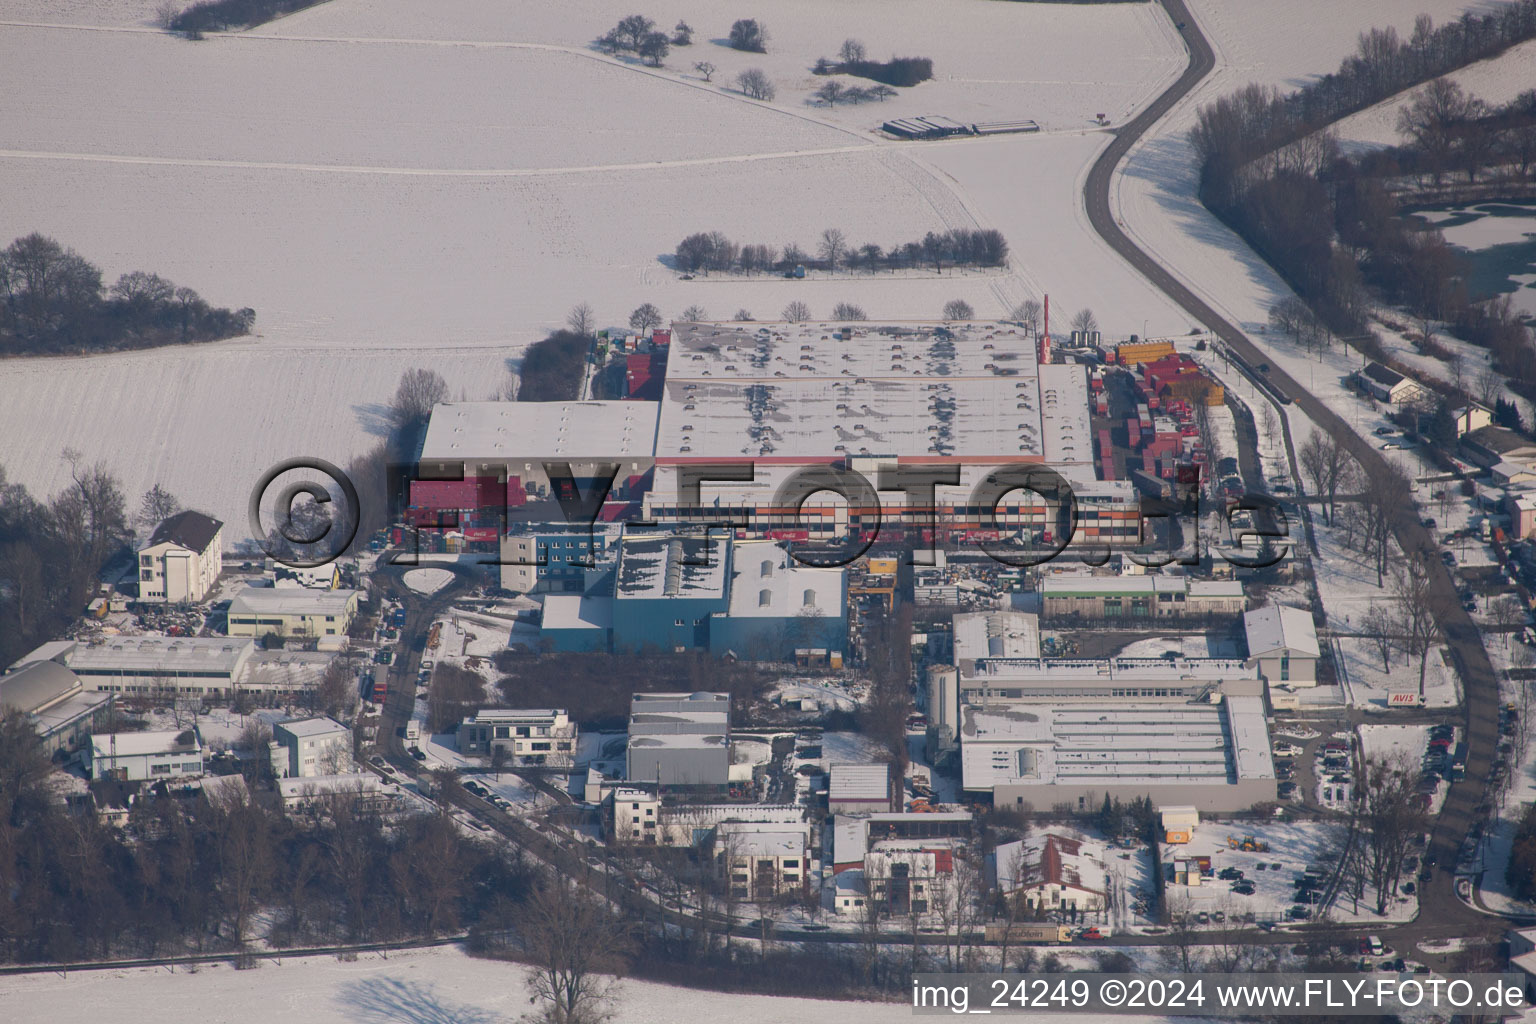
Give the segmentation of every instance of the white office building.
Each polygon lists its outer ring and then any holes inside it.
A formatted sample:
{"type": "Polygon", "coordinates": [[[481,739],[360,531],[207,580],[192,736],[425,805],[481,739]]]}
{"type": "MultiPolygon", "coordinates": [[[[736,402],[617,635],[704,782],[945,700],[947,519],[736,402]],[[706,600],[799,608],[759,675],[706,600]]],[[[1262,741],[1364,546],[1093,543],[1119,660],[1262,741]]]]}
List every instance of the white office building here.
{"type": "Polygon", "coordinates": [[[273,772],[277,778],[311,778],[345,773],[351,765],[352,735],[351,730],[326,716],[280,723],[273,726],[273,740],[270,746],[273,772]]]}
{"type": "Polygon", "coordinates": [[[92,735],[84,753],[93,779],[109,778],[127,782],[168,780],[202,775],[203,769],[203,747],[194,729],[181,732],[173,731],[138,732],[92,735]]]}
{"type": "Polygon", "coordinates": [[[151,536],[147,545],[138,551],[138,572],[139,602],[165,604],[202,602],[213,588],[222,568],[222,522],[195,511],[182,511],[161,522],[151,536]]]}

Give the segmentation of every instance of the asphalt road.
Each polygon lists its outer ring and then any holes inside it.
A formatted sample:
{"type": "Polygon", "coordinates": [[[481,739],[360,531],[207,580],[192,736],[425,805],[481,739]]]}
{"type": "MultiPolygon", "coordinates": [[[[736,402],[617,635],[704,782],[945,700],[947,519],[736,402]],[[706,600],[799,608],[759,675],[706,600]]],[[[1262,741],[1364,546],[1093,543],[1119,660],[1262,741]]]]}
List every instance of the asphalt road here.
{"type": "MultiPolygon", "coordinates": [[[[1440,562],[1434,537],[1419,522],[1416,507],[1405,507],[1397,513],[1392,529],[1404,552],[1430,551],[1435,612],[1464,686],[1468,750],[1466,778],[1452,786],[1434,826],[1430,855],[1437,868],[1434,880],[1421,889],[1419,922],[1434,921],[1438,930],[1446,924],[1464,922],[1469,931],[1485,931],[1488,919],[1467,906],[1455,895],[1451,873],[1459,848],[1488,794],[1487,776],[1498,740],[1498,685],[1477,628],[1460,604],[1450,572],[1440,562]]],[[[1252,366],[1267,362],[1272,358],[1177,279],[1154,258],[1134,244],[1115,221],[1110,204],[1110,189],[1115,169],[1138,139],[1214,68],[1214,54],[1182,0],[1159,0],[1184,37],[1191,58],[1181,77],[1122,129],[1092,166],[1085,184],[1085,209],[1095,231],[1133,267],[1252,366]]],[[[1335,412],[1276,366],[1265,378],[1355,458],[1373,480],[1385,477],[1389,466],[1375,446],[1361,437],[1335,412]]]]}

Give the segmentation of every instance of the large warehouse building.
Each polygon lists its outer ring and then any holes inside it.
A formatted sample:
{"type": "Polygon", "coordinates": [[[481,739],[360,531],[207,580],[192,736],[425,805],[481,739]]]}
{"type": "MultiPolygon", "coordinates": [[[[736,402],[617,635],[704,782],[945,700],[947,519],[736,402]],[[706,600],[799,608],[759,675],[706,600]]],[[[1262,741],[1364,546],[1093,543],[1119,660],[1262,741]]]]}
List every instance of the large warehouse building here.
{"type": "Polygon", "coordinates": [[[726,693],[636,693],[632,699],[626,765],[626,780],[672,786],[726,786],[730,767],[730,697],[726,693]]]}
{"type": "Polygon", "coordinates": [[[420,453],[421,474],[443,478],[413,482],[410,493],[418,522],[432,522],[446,512],[466,543],[496,544],[503,501],[513,530],[539,531],[566,518],[547,498],[557,492],[586,495],[604,463],[617,470],[599,513],[602,519],[643,518],[664,525],[730,521],[746,535],[802,540],[878,534],[886,541],[924,534],[936,513],[940,532],[953,541],[1024,538],[1050,548],[1061,542],[1063,524],[1038,499],[1003,484],[1032,467],[1048,467],[1070,482],[1077,505],[1076,542],[1125,548],[1140,543],[1139,503],[1129,482],[1098,480],[1086,371],[1077,364],[1041,364],[1023,328],[1005,323],[728,323],[675,324],[660,400],[553,403],[450,403],[436,407],[420,453]],[[940,484],[929,500],[899,488],[855,493],[851,501],[823,494],[801,504],[787,484],[798,472],[831,465],[854,471],[878,489],[893,471],[939,471],[959,482],[940,484]],[[731,467],[725,473],[746,478],[701,482],[696,505],[682,496],[680,473],[706,465],[731,467]],[[569,467],[569,476],[552,480],[545,462],[569,467]]]}
{"type": "Polygon", "coordinates": [[[1003,708],[968,707],[961,709],[961,758],[966,792],[990,793],[995,806],[1027,804],[1042,811],[1065,804],[1074,810],[1089,809],[1106,796],[1123,801],[1149,795],[1155,804],[1193,804],[1210,811],[1237,811],[1276,798],[1276,780],[1261,697],[1240,695],[1209,703],[1153,704],[1043,704],[1003,708]]]}
{"type": "Polygon", "coordinates": [[[1037,616],[1029,612],[989,611],[955,615],[953,665],[935,667],[929,674],[930,750],[952,756],[957,742],[965,791],[991,795],[995,804],[1028,804],[1043,810],[1065,803],[1077,807],[1109,796],[1122,799],[1149,794],[1159,803],[1194,803],[1213,810],[1236,810],[1275,798],[1277,785],[1264,714],[1264,686],[1255,659],[1238,657],[1113,657],[1094,659],[1042,658],[1037,616]]]}

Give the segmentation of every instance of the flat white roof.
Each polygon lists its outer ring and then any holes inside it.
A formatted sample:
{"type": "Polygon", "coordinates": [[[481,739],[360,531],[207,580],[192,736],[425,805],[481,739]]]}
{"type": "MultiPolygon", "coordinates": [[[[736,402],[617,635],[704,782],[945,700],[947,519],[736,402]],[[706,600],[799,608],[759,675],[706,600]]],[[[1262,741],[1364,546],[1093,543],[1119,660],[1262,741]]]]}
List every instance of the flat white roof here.
{"type": "MultiPolygon", "coordinates": [[[[127,732],[115,734],[115,755],[120,757],[127,756],[148,756],[164,754],[200,754],[201,746],[194,731],[191,743],[183,744],[177,741],[182,732],[172,731],[127,732]]],[[[91,740],[94,756],[99,759],[112,756],[114,752],[113,734],[93,734],[91,740]]]]}
{"type": "Polygon", "coordinates": [[[190,672],[234,674],[254,652],[254,640],[239,638],[177,638],[157,636],[119,636],[100,644],[80,644],[68,658],[68,667],[78,675],[98,675],[125,672],[138,673],[163,672],[169,676],[190,672]]]}
{"type": "Polygon", "coordinates": [[[288,721],[275,724],[274,729],[282,729],[296,738],[308,738],[350,732],[347,727],[326,717],[317,717],[313,718],[288,721]]]}
{"type": "Polygon", "coordinates": [[[1307,610],[1276,604],[1270,604],[1244,613],[1244,624],[1250,658],[1281,650],[1286,650],[1314,658],[1320,656],[1320,648],[1312,615],[1307,610]]]}
{"type": "Polygon", "coordinates": [[[1256,679],[1258,670],[1243,658],[1187,658],[1114,657],[1103,659],[1071,659],[983,657],[960,661],[957,647],[957,666],[962,680],[984,680],[990,685],[1006,685],[1007,681],[1060,683],[1102,681],[1128,684],[1183,681],[1213,683],[1231,679],[1256,679]]]}
{"type": "Polygon", "coordinates": [[[742,857],[799,857],[805,853],[809,840],[809,825],[787,829],[783,823],[768,823],[723,821],[717,827],[717,834],[728,844],[726,848],[732,855],[742,857]]]}
{"type": "Polygon", "coordinates": [[[968,706],[962,709],[961,748],[965,789],[984,789],[1011,784],[1065,785],[1188,784],[1230,783],[1247,778],[1275,778],[1262,702],[1258,697],[1232,697],[1218,703],[1037,706],[1004,710],[968,706]]]}
{"type": "Polygon", "coordinates": [[[889,770],[886,764],[833,764],[829,770],[829,800],[833,802],[844,800],[873,801],[888,801],[890,796],[889,770]]]}
{"type": "Polygon", "coordinates": [[[722,535],[694,538],[638,535],[625,535],[619,544],[614,594],[616,600],[669,597],[688,598],[719,598],[725,595],[730,539],[722,535]]]}
{"type": "Polygon", "coordinates": [[[229,608],[229,614],[316,615],[345,615],[348,606],[358,597],[359,591],[346,589],[322,590],[299,587],[248,587],[235,592],[229,608]]]}
{"type": "Polygon", "coordinates": [[[554,719],[567,714],[566,709],[524,709],[487,708],[479,710],[470,720],[477,723],[488,722],[505,722],[540,719],[554,719]]]}
{"type": "Polygon", "coordinates": [[[731,558],[734,568],[728,611],[732,617],[791,617],[813,612],[838,619],[844,615],[843,569],[806,567],[795,564],[786,550],[776,543],[767,541],[737,541],[731,558]]]}
{"type": "Polygon", "coordinates": [[[439,404],[433,410],[421,451],[421,460],[538,459],[549,457],[610,459],[619,457],[652,455],[658,412],[657,403],[638,401],[586,401],[582,402],[464,402],[439,404]]]}
{"type": "Polygon", "coordinates": [[[339,793],[354,793],[373,794],[382,790],[381,780],[371,772],[361,772],[348,774],[287,778],[277,780],[280,796],[285,801],[312,794],[339,793]]]}
{"type": "Polygon", "coordinates": [[[1006,455],[1091,463],[1094,458],[1089,422],[1086,372],[1078,365],[1038,366],[1034,342],[1016,325],[987,322],[952,324],[897,322],[827,323],[791,324],[704,323],[675,325],[657,433],[656,456],[737,458],[755,456],[813,457],[863,454],[989,458],[1006,455]]]}
{"type": "Polygon", "coordinates": [[[1077,595],[1183,593],[1194,596],[1239,598],[1244,596],[1241,581],[1194,580],[1187,577],[1139,574],[1135,575],[1108,576],[1079,573],[1059,573],[1042,577],[1040,581],[1041,593],[1048,597],[1060,597],[1077,595]]]}
{"type": "Polygon", "coordinates": [[[589,596],[582,594],[552,594],[545,595],[541,623],[541,629],[583,629],[602,630],[611,628],[613,621],[613,599],[605,596],[589,596]]]}
{"type": "Polygon", "coordinates": [[[953,618],[953,646],[956,663],[986,658],[1033,659],[1040,657],[1040,640],[1038,617],[1035,613],[1007,611],[990,611],[957,614],[953,618]]]}

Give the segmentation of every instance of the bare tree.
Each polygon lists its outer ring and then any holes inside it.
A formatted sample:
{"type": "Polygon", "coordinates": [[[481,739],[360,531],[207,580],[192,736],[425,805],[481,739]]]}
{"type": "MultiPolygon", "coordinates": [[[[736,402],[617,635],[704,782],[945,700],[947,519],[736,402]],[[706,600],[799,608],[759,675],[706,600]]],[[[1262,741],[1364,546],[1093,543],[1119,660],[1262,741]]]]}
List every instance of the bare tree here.
{"type": "Polygon", "coordinates": [[[1072,329],[1086,333],[1098,330],[1098,324],[1095,316],[1090,308],[1085,307],[1074,314],[1070,324],[1072,329]]]}
{"type": "Polygon", "coordinates": [[[274,875],[273,846],[269,839],[271,824],[267,814],[248,794],[241,793],[205,805],[205,811],[214,839],[214,846],[218,867],[218,886],[235,945],[243,949],[246,942],[248,926],[260,899],[274,875]]]}
{"type": "Polygon", "coordinates": [[[700,61],[695,63],[694,70],[702,76],[705,82],[710,82],[714,73],[718,70],[716,66],[710,62],[706,61],[700,61]]]}
{"type": "Polygon", "coordinates": [[[176,0],[162,0],[155,8],[155,24],[163,30],[170,30],[175,19],[181,12],[181,4],[176,0]]]}
{"type": "Polygon", "coordinates": [[[814,96],[830,107],[834,107],[838,102],[844,98],[845,86],[837,80],[829,80],[818,89],[814,96]]]}
{"type": "Polygon", "coordinates": [[[1158,950],[1159,959],[1166,968],[1183,972],[1198,970],[1202,966],[1200,948],[1203,944],[1194,912],[1187,897],[1169,895],[1165,897],[1166,909],[1167,940],[1158,950]]]}
{"type": "Polygon", "coordinates": [[[1525,623],[1526,613],[1518,599],[1509,594],[1492,602],[1489,607],[1489,612],[1495,625],[1502,634],[1504,649],[1509,650],[1511,633],[1516,630],[1525,623]]]}
{"type": "Polygon", "coordinates": [[[866,61],[866,48],[862,42],[852,37],[844,40],[838,52],[839,60],[845,64],[866,61]]]}
{"type": "Polygon", "coordinates": [[[1360,627],[1361,631],[1375,647],[1383,662],[1383,672],[1389,672],[1391,667],[1391,655],[1395,645],[1394,637],[1397,629],[1397,620],[1388,607],[1374,602],[1362,617],[1360,627]]]}
{"type": "Polygon", "coordinates": [[[1479,374],[1476,380],[1476,396],[1480,404],[1489,409],[1493,409],[1504,393],[1504,382],[1501,376],[1490,367],[1479,374]]]}
{"type": "Polygon", "coordinates": [[[851,321],[862,321],[868,319],[865,310],[860,306],[851,303],[841,302],[836,305],[832,312],[832,318],[836,320],[851,321]]]}
{"type": "Polygon", "coordinates": [[[891,97],[898,95],[898,91],[890,86],[883,84],[878,84],[867,91],[869,96],[881,102],[891,97]]]}
{"type": "Polygon", "coordinates": [[[969,320],[974,318],[974,311],[968,303],[958,298],[945,303],[942,312],[942,318],[946,320],[969,320]]]}
{"type": "Polygon", "coordinates": [[[828,228],[821,235],[819,250],[821,257],[826,263],[829,271],[835,272],[847,252],[847,244],[846,237],[841,230],[834,228],[828,228]]]}
{"type": "Polygon", "coordinates": [[[1378,587],[1384,587],[1386,578],[1390,554],[1393,548],[1393,528],[1403,510],[1413,508],[1412,484],[1402,467],[1394,462],[1388,462],[1386,470],[1370,478],[1358,506],[1362,518],[1364,550],[1374,563],[1378,577],[1378,587]]]}
{"type": "Polygon", "coordinates": [[[142,496],[138,517],[139,524],[147,528],[152,529],[181,509],[180,502],[157,482],[142,496]]]}
{"type": "Polygon", "coordinates": [[[790,322],[802,322],[810,320],[812,315],[809,306],[801,300],[793,300],[785,306],[781,314],[784,320],[790,322]]]}
{"type": "Polygon", "coordinates": [[[678,46],[686,46],[691,45],[692,41],[693,29],[685,20],[680,20],[674,28],[671,43],[678,46]]]}
{"type": "Polygon", "coordinates": [[[664,321],[661,312],[654,304],[647,302],[636,308],[629,317],[629,324],[631,328],[641,331],[652,330],[661,326],[664,321]]]}
{"type": "Polygon", "coordinates": [[[1030,334],[1038,334],[1042,312],[1041,302],[1034,299],[1028,299],[1018,304],[1011,312],[1011,317],[1025,324],[1030,330],[1030,334]]]}
{"type": "Polygon", "coordinates": [[[585,338],[592,336],[596,328],[595,312],[589,303],[581,302],[571,308],[566,317],[565,323],[571,332],[585,338]]]}
{"type": "Polygon", "coordinates": [[[707,311],[701,306],[695,304],[687,307],[683,310],[679,320],[692,323],[707,321],[708,317],[707,311]]]}
{"type": "Polygon", "coordinates": [[[733,321],[740,322],[751,322],[753,318],[750,312],[744,308],[737,311],[733,316],[733,321]]]}
{"type": "Polygon", "coordinates": [[[1384,914],[1388,903],[1396,894],[1403,861],[1408,851],[1411,838],[1423,829],[1424,814],[1417,804],[1417,774],[1410,756],[1405,751],[1396,751],[1392,756],[1384,758],[1367,758],[1361,766],[1356,791],[1360,800],[1358,842],[1363,842],[1366,873],[1376,896],[1375,907],[1377,915],[1384,914]]]}
{"type": "Polygon", "coordinates": [[[318,710],[331,717],[338,718],[344,714],[356,700],[356,691],[353,685],[353,675],[342,660],[336,659],[327,666],[318,685],[314,689],[315,704],[318,710]]]}
{"type": "Polygon", "coordinates": [[[1486,107],[1482,101],[1463,90],[1459,84],[1445,76],[1433,79],[1414,94],[1410,102],[1400,110],[1397,123],[1398,131],[1416,142],[1426,155],[1435,185],[1439,184],[1443,173],[1449,167],[1454,150],[1463,135],[1463,126],[1482,117],[1486,107]]]}
{"type": "Polygon", "coordinates": [[[408,369],[401,377],[391,408],[397,424],[403,427],[419,426],[427,420],[434,406],[446,401],[448,397],[448,384],[435,370],[423,368],[408,369]]]}
{"type": "Polygon", "coordinates": [[[1392,574],[1392,594],[1397,601],[1402,647],[1408,658],[1419,658],[1419,695],[1424,696],[1429,653],[1440,640],[1439,622],[1434,605],[1435,593],[1433,584],[1434,564],[1425,552],[1417,551],[1396,565],[1392,574]]]}
{"type": "Polygon", "coordinates": [[[750,68],[743,71],[737,75],[736,82],[741,92],[750,98],[762,101],[772,101],[776,95],[775,87],[764,71],[756,68],[750,68]]]}
{"type": "Polygon", "coordinates": [[[1314,430],[1297,454],[1299,466],[1312,485],[1314,494],[1323,501],[1322,507],[1326,523],[1331,526],[1336,509],[1338,491],[1351,458],[1346,450],[1333,438],[1321,430],[1314,430]]]}

